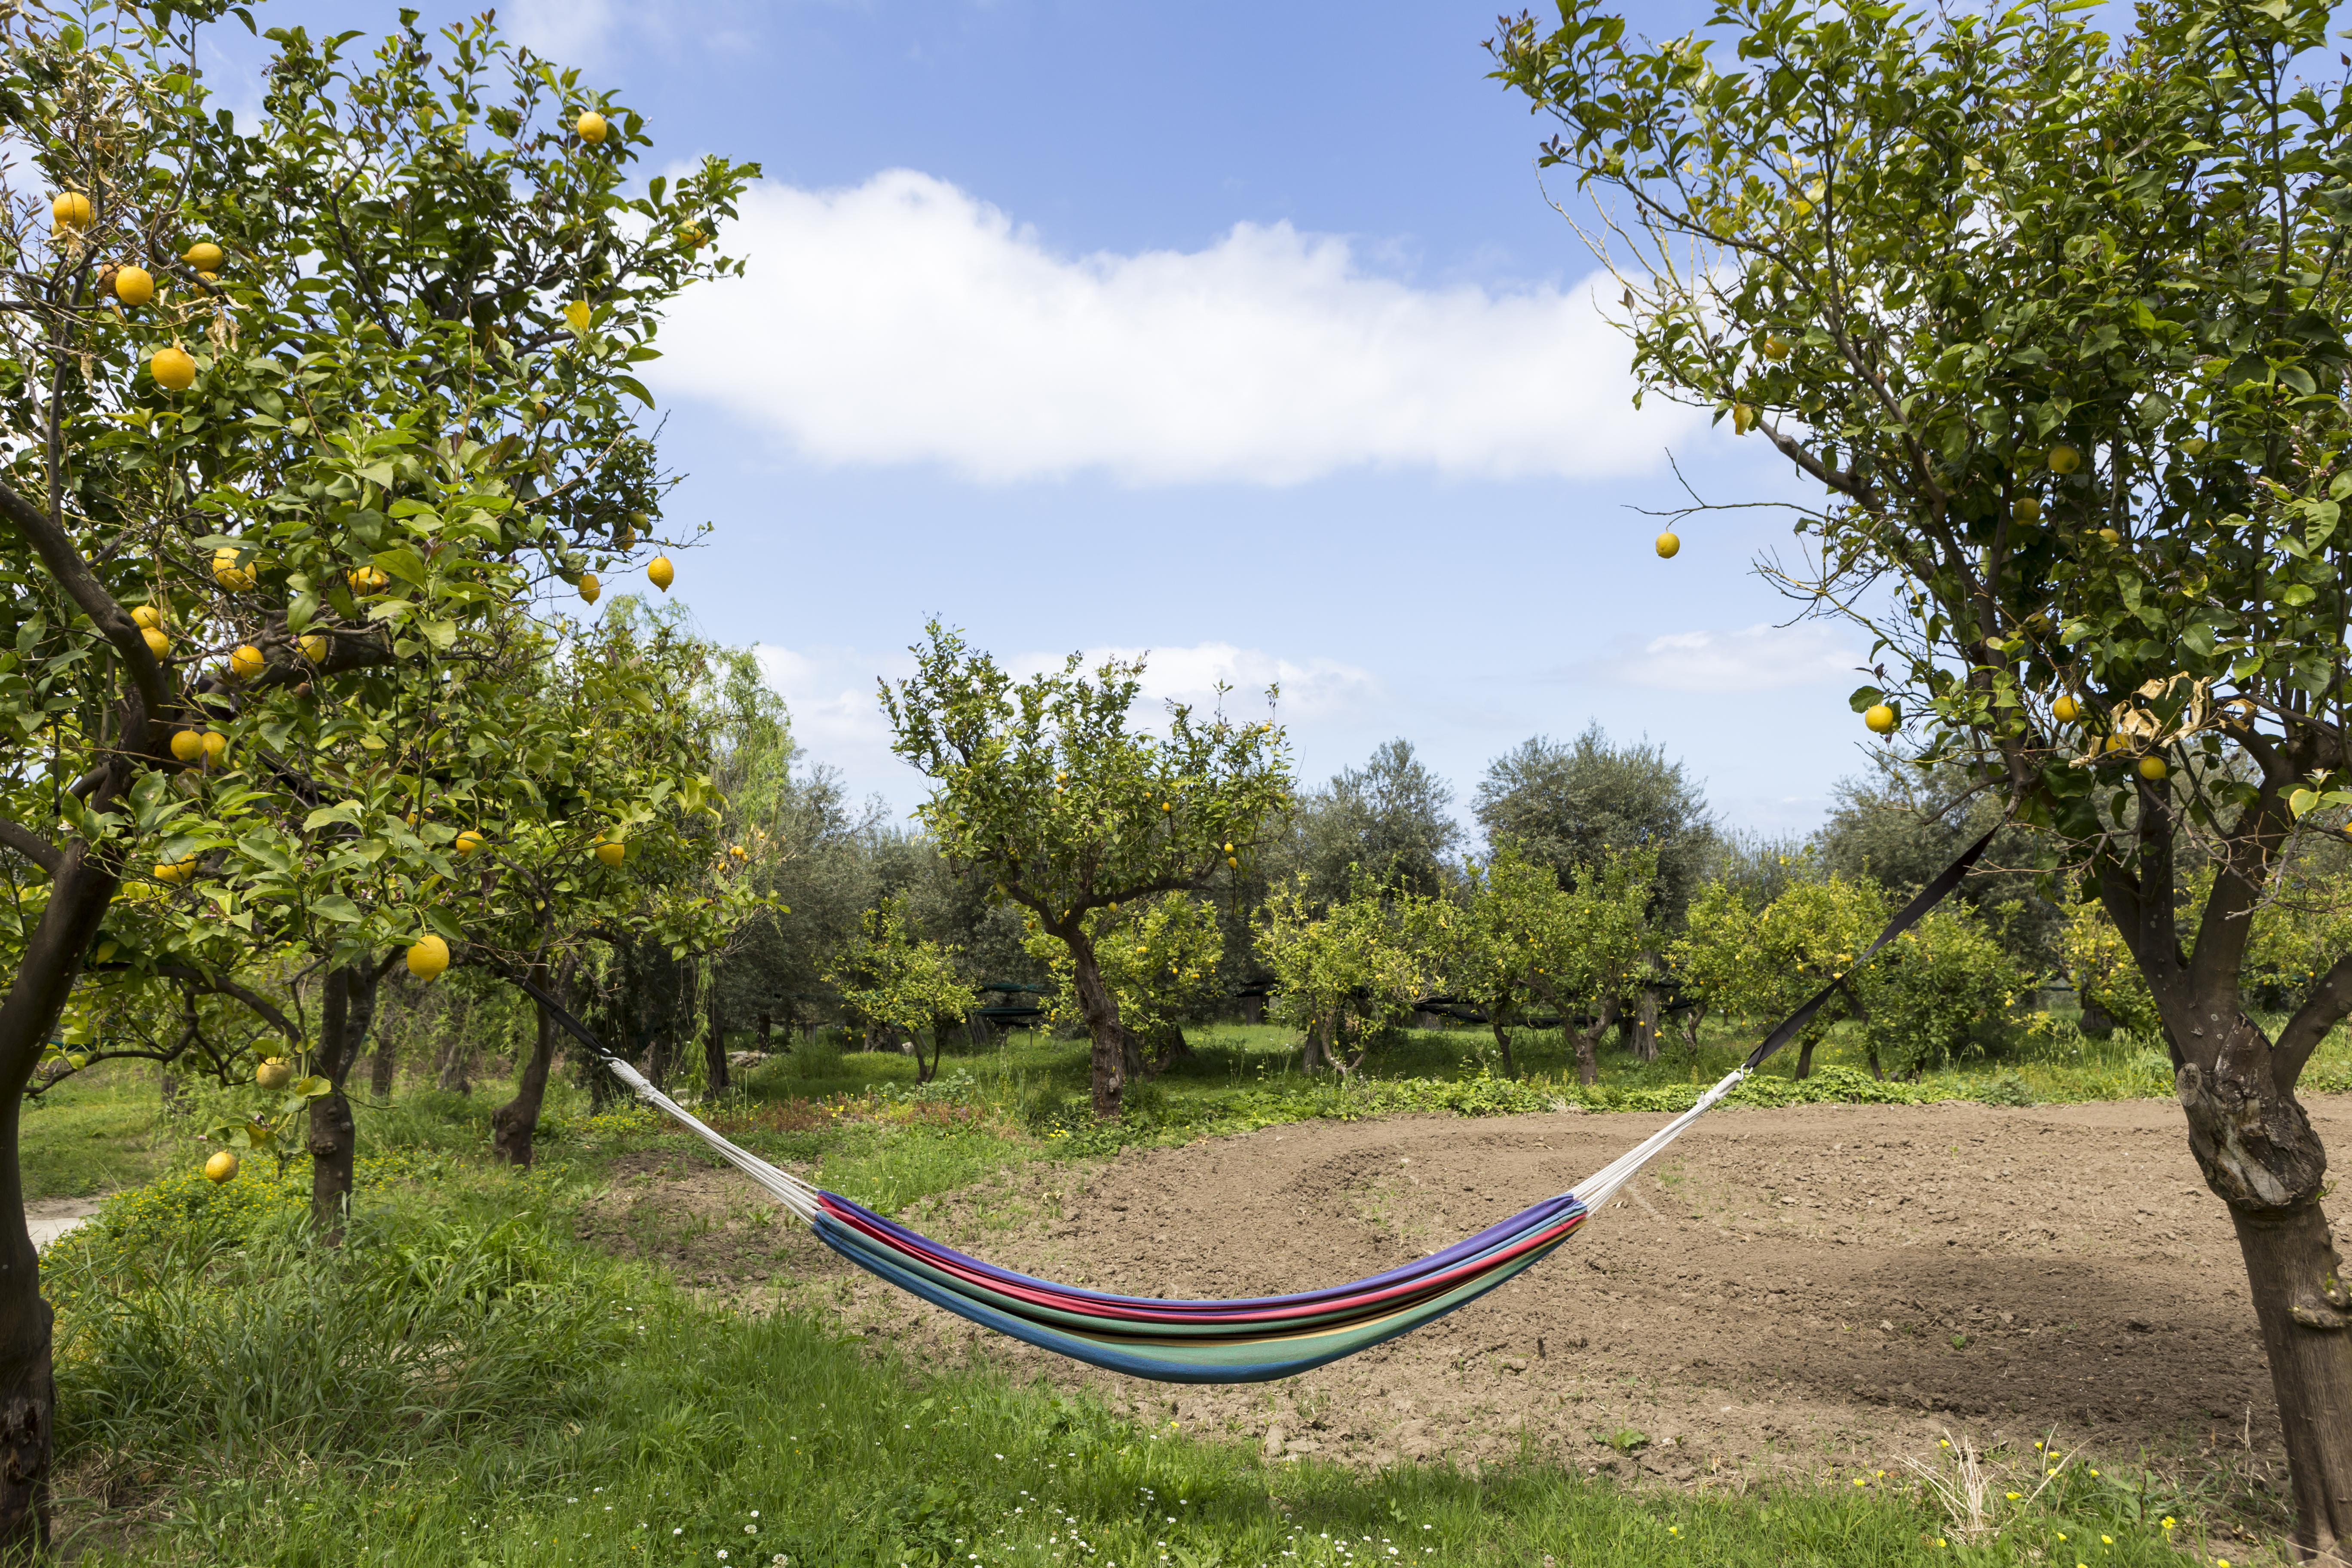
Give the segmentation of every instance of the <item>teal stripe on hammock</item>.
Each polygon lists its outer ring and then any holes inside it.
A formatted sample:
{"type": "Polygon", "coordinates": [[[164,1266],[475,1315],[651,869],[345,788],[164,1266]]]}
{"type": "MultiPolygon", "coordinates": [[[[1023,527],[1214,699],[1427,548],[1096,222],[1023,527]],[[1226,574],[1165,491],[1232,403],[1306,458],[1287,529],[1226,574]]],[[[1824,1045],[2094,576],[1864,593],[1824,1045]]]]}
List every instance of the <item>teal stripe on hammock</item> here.
{"type": "Polygon", "coordinates": [[[1068,1331],[1029,1320],[985,1304],[961,1289],[944,1289],[846,1227],[821,1222],[817,1234],[829,1246],[877,1277],[967,1320],[1032,1344],[1099,1367],[1160,1381],[1204,1384],[1266,1381],[1304,1372],[1402,1335],[1458,1309],[1521,1273],[1566,1242],[1567,1236],[1424,1302],[1343,1328],[1307,1333],[1202,1342],[1068,1331]]]}
{"type": "MultiPolygon", "coordinates": [[[[1326,1325],[1338,1326],[1367,1320],[1367,1309],[1343,1305],[1329,1311],[1274,1321],[1208,1323],[1145,1322],[1078,1313],[1034,1303],[962,1279],[912,1254],[892,1248],[885,1250],[872,1237],[827,1215],[817,1224],[856,1237],[860,1245],[888,1256],[903,1270],[928,1278],[939,1289],[989,1306],[1014,1318],[1066,1327],[1079,1333],[1113,1333],[1148,1342],[1188,1339],[1258,1342],[1291,1337],[1326,1325]]],[[[1503,1238],[1480,1253],[1456,1262],[1457,1268],[1518,1245],[1519,1234],[1503,1238]]],[[[1374,1315],[1384,1317],[1416,1305],[1409,1297],[1370,1309],[1374,1315]]],[[[1528,1228],[1544,1229],[1559,1223],[1556,1215],[1528,1228]]],[[[1475,1275],[1460,1285],[1476,1285],[1475,1275]]]]}

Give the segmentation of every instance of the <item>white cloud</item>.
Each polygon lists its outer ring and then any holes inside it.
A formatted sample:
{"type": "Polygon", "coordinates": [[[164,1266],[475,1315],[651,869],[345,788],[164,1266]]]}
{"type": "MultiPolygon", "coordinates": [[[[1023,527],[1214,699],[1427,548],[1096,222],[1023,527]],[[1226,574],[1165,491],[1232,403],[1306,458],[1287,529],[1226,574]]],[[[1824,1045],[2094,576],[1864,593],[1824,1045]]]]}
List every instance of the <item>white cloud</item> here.
{"type": "Polygon", "coordinates": [[[976,480],[1003,482],[1100,470],[1129,483],[1296,483],[1358,466],[1418,468],[1465,478],[1601,477],[1649,468],[1673,436],[1701,427],[1686,409],[1632,410],[1624,342],[1601,317],[1587,285],[1498,292],[1472,285],[1428,289],[1366,272],[1347,238],[1244,223],[1203,251],[1056,256],[1028,227],[946,182],[900,169],[851,188],[814,192],[767,183],[751,191],[727,248],[750,259],[747,277],[691,289],[674,310],[655,370],[666,398],[714,398],[815,461],[843,465],[937,464],[976,480]]]}
{"type": "MultiPolygon", "coordinates": [[[[913,672],[913,658],[903,651],[880,656],[848,647],[791,648],[761,644],[755,652],[770,684],[786,701],[796,738],[809,759],[841,769],[854,795],[878,792],[892,800],[908,804],[921,793],[921,783],[890,750],[891,733],[877,698],[877,680],[901,679],[913,672]]],[[[1082,650],[1082,665],[1089,673],[1108,658],[1148,658],[1134,723],[1156,729],[1170,699],[1208,708],[1220,680],[1232,687],[1225,710],[1239,721],[1264,714],[1264,691],[1270,683],[1280,685],[1279,721],[1326,721],[1360,711],[1382,695],[1377,679],[1359,667],[1324,658],[1296,660],[1222,642],[1151,649],[1099,647],[1082,650]]],[[[1060,667],[1066,655],[1032,652],[1004,657],[1001,662],[1018,678],[1060,667]]]]}
{"type": "Polygon", "coordinates": [[[1626,685],[1696,693],[1757,692],[1807,685],[1854,675],[1863,657],[1851,646],[1845,629],[1815,622],[1788,626],[1759,625],[1733,632],[1695,631],[1660,636],[1639,647],[1566,673],[1576,679],[1596,677],[1626,685]]]}
{"type": "Polygon", "coordinates": [[[601,59],[619,19],[611,0],[517,0],[508,18],[512,35],[541,55],[568,67],[601,59]]]}

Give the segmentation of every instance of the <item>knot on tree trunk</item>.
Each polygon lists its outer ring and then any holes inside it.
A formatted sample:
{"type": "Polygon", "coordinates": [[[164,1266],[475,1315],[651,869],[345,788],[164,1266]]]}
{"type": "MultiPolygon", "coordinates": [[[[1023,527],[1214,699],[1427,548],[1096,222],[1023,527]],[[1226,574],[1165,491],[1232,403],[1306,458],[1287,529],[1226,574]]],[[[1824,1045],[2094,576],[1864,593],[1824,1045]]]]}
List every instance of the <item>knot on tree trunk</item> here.
{"type": "Polygon", "coordinates": [[[2323,1191],[2326,1154],[2300,1104],[2275,1087],[2265,1063],[2256,1071],[2241,1070],[2227,1053],[2213,1068],[2187,1063],[2176,1072],[2176,1089],[2189,1122],[2191,1150],[2210,1189],[2232,1208],[2250,1215],[2284,1211],[2315,1201],[2323,1191]]]}

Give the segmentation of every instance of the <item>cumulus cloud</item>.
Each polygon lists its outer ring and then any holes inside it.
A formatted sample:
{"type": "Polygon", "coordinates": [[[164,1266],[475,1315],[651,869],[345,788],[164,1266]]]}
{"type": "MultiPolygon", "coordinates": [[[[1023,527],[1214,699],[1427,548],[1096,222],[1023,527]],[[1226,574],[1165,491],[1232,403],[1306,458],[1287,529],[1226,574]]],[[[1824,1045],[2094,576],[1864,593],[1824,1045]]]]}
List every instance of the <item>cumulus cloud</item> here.
{"type": "Polygon", "coordinates": [[[981,482],[1008,482],[1096,471],[1132,484],[1212,482],[1291,484],[1360,467],[1414,468],[1468,478],[1603,477],[1647,468],[1675,435],[1700,427],[1685,409],[1632,410],[1625,343],[1601,318],[1588,284],[1499,291],[1475,286],[1422,288],[1368,271],[1347,238],[1244,223],[1202,250],[1060,256],[1005,213],[933,176],[897,169],[845,190],[807,191],[771,183],[751,191],[727,247],[750,259],[747,277],[689,290],[665,330],[656,381],[666,398],[715,399],[808,458],[833,465],[936,465],[981,482]]]}
{"type": "Polygon", "coordinates": [[[1803,623],[1790,626],[1759,625],[1730,632],[1700,630],[1664,635],[1598,661],[1562,673],[1564,678],[1601,680],[1658,689],[1702,693],[1758,692],[1807,685],[1852,676],[1863,660],[1844,628],[1819,623],[1803,623]]]}

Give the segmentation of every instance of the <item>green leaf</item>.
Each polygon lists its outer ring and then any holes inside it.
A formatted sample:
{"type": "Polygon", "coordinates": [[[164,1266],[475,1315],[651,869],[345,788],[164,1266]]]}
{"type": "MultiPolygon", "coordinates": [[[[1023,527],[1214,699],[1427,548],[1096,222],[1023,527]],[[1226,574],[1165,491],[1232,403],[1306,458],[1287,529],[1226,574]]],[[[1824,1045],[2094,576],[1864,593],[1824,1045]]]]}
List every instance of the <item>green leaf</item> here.
{"type": "Polygon", "coordinates": [[[404,546],[376,552],[373,558],[373,563],[391,576],[418,587],[424,586],[429,578],[425,561],[415,552],[404,546]]]}

